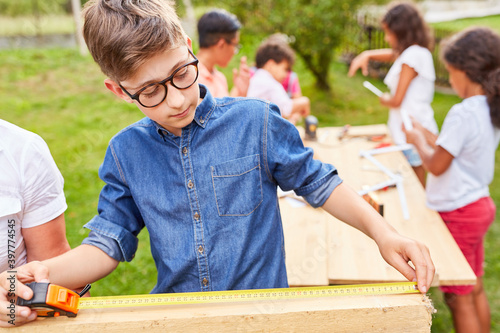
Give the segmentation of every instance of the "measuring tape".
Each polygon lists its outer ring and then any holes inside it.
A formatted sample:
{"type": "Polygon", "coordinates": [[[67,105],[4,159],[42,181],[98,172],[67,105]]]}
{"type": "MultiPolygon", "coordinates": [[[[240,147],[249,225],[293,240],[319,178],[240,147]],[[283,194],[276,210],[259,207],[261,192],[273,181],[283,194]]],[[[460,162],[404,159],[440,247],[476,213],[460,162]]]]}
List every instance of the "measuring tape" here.
{"type": "Polygon", "coordinates": [[[34,282],[27,285],[33,290],[34,295],[29,301],[18,297],[17,305],[27,306],[37,311],[38,316],[49,317],[57,317],[63,315],[70,317],[75,317],[80,309],[92,309],[147,306],[234,302],[251,301],[263,301],[320,297],[397,294],[406,294],[419,293],[416,282],[407,282],[376,284],[347,285],[312,287],[302,287],[270,289],[236,290],[222,291],[179,293],[96,297],[80,298],[88,289],[79,294],[63,287],[47,283],[38,283],[34,282]]]}
{"type": "Polygon", "coordinates": [[[124,296],[112,296],[81,298],[79,304],[78,309],[85,309],[127,307],[165,305],[195,304],[202,303],[216,303],[250,301],[261,301],[321,297],[344,296],[398,294],[408,294],[419,293],[416,282],[401,282],[399,283],[367,284],[312,287],[302,287],[271,289],[238,290],[203,292],[198,292],[167,294],[155,294],[124,296]]]}

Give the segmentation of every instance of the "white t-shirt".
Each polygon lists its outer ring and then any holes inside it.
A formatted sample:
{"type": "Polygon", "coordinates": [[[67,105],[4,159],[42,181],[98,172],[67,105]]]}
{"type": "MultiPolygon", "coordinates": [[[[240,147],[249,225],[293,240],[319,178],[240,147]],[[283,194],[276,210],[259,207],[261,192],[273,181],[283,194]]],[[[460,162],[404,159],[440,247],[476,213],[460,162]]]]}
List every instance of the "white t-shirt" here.
{"type": "Polygon", "coordinates": [[[280,110],[282,115],[286,117],[291,114],[293,102],[283,87],[283,85],[279,82],[267,71],[259,68],[250,79],[249,87],[247,93],[247,97],[253,97],[267,100],[277,105],[280,110]]]}
{"type": "Polygon", "coordinates": [[[401,128],[403,123],[401,115],[401,110],[413,117],[427,129],[433,133],[438,134],[438,128],[434,118],[434,113],[431,105],[434,95],[434,88],[435,74],[432,56],[431,52],[426,48],[416,45],[412,45],[403,51],[400,56],[396,59],[386,76],[384,82],[388,87],[393,96],[396,92],[402,67],[405,64],[414,69],[418,74],[411,82],[399,108],[392,108],[389,112],[388,126],[395,144],[402,144],[406,143],[406,137],[401,128]]]}
{"type": "Polygon", "coordinates": [[[450,166],[441,176],[428,175],[426,187],[427,203],[430,208],[440,212],[451,211],[467,205],[489,195],[488,186],[494,177],[495,152],[498,146],[500,138],[500,130],[492,125],[486,96],[481,95],[468,98],[452,107],[445,118],[442,128],[436,143],[454,156],[450,166]]]}
{"type": "Polygon", "coordinates": [[[52,220],[64,212],[67,207],[63,190],[63,178],[55,163],[45,142],[39,136],[0,119],[0,272],[11,268],[9,259],[15,260],[15,267],[26,263],[27,257],[25,245],[22,234],[22,228],[28,228],[41,225],[52,220]],[[15,251],[15,258],[8,258],[9,251],[15,251]]]}

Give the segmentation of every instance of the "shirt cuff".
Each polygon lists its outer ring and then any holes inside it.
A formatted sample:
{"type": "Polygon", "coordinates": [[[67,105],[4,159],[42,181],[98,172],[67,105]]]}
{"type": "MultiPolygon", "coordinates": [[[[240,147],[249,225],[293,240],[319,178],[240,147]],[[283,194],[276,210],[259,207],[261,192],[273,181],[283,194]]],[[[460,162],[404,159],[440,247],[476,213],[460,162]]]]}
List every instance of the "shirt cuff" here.
{"type": "Polygon", "coordinates": [[[138,238],[128,230],[118,225],[104,219],[99,216],[95,216],[91,221],[84,225],[84,227],[91,230],[89,235],[82,243],[96,246],[113,258],[119,261],[130,261],[134,258],[138,245],[138,238]]]}
{"type": "Polygon", "coordinates": [[[87,238],[82,241],[82,244],[92,245],[100,249],[112,258],[118,261],[124,261],[123,255],[119,245],[117,241],[109,237],[102,235],[98,234],[98,233],[91,230],[87,238]]]}
{"type": "Polygon", "coordinates": [[[303,197],[311,206],[316,208],[323,206],[326,201],[329,197],[335,188],[343,182],[343,181],[339,176],[336,169],[333,169],[327,174],[313,183],[307,185],[296,190],[295,191],[296,194],[303,197]]]}

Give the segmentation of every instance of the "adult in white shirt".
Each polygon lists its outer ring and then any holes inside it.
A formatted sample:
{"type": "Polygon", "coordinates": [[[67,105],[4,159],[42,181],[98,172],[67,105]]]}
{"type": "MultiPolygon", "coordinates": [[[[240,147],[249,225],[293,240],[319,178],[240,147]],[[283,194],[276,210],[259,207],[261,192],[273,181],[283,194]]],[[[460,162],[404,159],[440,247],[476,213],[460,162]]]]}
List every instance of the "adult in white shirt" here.
{"type": "Polygon", "coordinates": [[[46,144],[40,136],[0,119],[0,271],[13,270],[17,267],[31,261],[48,259],[68,251],[70,247],[66,238],[64,212],[67,208],[63,188],[63,178],[54,161],[46,144]]]}

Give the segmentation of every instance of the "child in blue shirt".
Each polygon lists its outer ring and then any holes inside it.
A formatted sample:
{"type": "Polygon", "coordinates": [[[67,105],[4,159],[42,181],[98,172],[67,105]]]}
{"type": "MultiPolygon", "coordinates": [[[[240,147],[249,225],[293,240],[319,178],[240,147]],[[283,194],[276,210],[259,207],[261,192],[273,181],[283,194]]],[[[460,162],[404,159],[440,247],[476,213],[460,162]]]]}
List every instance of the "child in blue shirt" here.
{"type": "MultiPolygon", "coordinates": [[[[276,190],[278,185],[284,190],[294,190],[315,207],[322,207],[333,215],[365,233],[377,243],[384,258],[410,280],[417,279],[420,291],[425,292],[433,279],[434,269],[427,247],[400,235],[369,205],[341,181],[334,167],[313,159],[313,151],[303,147],[298,131],[291,123],[281,117],[276,106],[260,100],[226,98],[214,99],[203,85],[197,85],[197,60],[191,50],[191,40],[186,36],[170,3],[162,0],[138,0],[133,2],[117,0],[96,0],[89,3],[85,10],[84,35],[91,54],[109,78],[105,80],[106,87],[124,101],[135,104],[147,117],[124,129],[111,139],[100,173],[105,183],[100,195],[97,215],[85,226],[92,230],[83,244],[64,255],[39,263],[31,263],[18,268],[18,278],[22,283],[45,280],[70,288],[77,288],[106,276],[115,269],[119,262],[132,260],[137,247],[137,234],[146,226],[151,236],[151,248],[158,272],[158,280],[153,292],[186,292],[219,290],[287,287],[283,233],[276,190]],[[416,266],[416,271],[408,264],[409,260],[416,266]]],[[[17,307],[16,325],[33,319],[37,314],[26,307],[17,307]]],[[[31,290],[19,283],[17,293],[30,299],[31,290]]],[[[0,296],[0,313],[6,313],[6,296],[0,296]]],[[[8,289],[7,280],[0,274],[0,289],[8,289]]]]}

